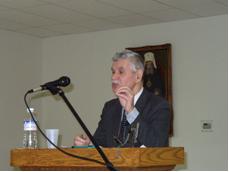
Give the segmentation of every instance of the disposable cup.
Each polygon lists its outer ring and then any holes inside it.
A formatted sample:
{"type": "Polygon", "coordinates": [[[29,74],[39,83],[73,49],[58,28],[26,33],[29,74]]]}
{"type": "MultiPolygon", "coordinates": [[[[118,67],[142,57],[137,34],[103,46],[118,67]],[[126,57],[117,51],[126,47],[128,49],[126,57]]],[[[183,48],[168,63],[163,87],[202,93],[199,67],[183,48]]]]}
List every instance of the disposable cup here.
{"type": "MultiPolygon", "coordinates": [[[[46,129],[45,132],[46,132],[46,136],[56,145],[58,144],[59,130],[60,129],[46,129]]],[[[49,143],[48,139],[47,142],[47,147],[52,149],[55,148],[51,143],[49,143]]]]}

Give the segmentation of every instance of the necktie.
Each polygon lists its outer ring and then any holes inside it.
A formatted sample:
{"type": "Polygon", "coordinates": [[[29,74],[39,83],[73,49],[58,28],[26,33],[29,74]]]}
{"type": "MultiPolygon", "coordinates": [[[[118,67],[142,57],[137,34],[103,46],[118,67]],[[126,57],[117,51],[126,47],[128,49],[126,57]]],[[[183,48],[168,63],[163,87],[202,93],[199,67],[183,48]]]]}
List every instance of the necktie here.
{"type": "Polygon", "coordinates": [[[126,140],[128,128],[129,124],[127,120],[125,110],[123,110],[122,118],[121,125],[121,134],[120,132],[121,136],[121,140],[124,142],[126,140]]]}
{"type": "MultiPolygon", "coordinates": [[[[126,114],[125,113],[123,114],[123,119],[122,119],[121,126],[124,127],[128,126],[129,123],[128,122],[126,117],[126,114]]],[[[124,111],[125,112],[125,111],[124,111]]]]}

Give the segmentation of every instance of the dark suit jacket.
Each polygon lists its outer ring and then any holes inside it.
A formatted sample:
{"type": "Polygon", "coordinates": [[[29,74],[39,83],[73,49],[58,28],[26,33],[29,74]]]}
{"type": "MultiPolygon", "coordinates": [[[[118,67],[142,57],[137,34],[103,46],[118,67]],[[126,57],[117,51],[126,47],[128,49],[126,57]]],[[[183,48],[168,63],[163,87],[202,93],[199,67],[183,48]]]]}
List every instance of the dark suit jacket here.
{"type": "MultiPolygon", "coordinates": [[[[162,98],[154,95],[150,92],[144,89],[135,106],[139,112],[139,115],[135,121],[139,121],[139,129],[138,136],[137,140],[139,141],[139,145],[144,145],[147,147],[164,147],[168,146],[169,122],[169,109],[168,102],[162,98]]],[[[105,103],[102,113],[100,123],[99,121],[98,127],[94,135],[94,137],[99,145],[106,147],[116,147],[119,145],[114,141],[114,136],[117,136],[120,125],[122,108],[118,99],[113,99],[105,103]]]]}

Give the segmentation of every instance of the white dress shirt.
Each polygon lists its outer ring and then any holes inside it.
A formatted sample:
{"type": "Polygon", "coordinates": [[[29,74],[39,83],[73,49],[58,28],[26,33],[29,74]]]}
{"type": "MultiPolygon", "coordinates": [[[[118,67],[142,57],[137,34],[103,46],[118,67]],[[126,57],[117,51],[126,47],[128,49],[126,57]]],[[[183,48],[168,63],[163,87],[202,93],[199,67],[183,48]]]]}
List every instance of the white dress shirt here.
{"type": "MultiPolygon", "coordinates": [[[[139,111],[134,107],[134,108],[131,112],[127,113],[126,111],[126,114],[125,114],[127,118],[127,121],[130,123],[128,124],[132,124],[137,117],[138,117],[139,113],[139,111]]],[[[134,96],[134,105],[135,107],[135,105],[137,101],[141,95],[143,91],[143,86],[138,93],[134,96]]]]}

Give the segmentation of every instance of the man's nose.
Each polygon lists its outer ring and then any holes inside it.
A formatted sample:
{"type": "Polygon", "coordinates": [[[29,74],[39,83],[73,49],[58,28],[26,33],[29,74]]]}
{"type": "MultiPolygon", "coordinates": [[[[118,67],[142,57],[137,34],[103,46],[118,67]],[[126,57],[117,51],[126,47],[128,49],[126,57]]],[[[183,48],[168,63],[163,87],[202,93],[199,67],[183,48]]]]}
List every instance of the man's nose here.
{"type": "Polygon", "coordinates": [[[112,76],[112,80],[115,80],[119,78],[117,77],[119,77],[117,73],[113,73],[112,76]]]}

